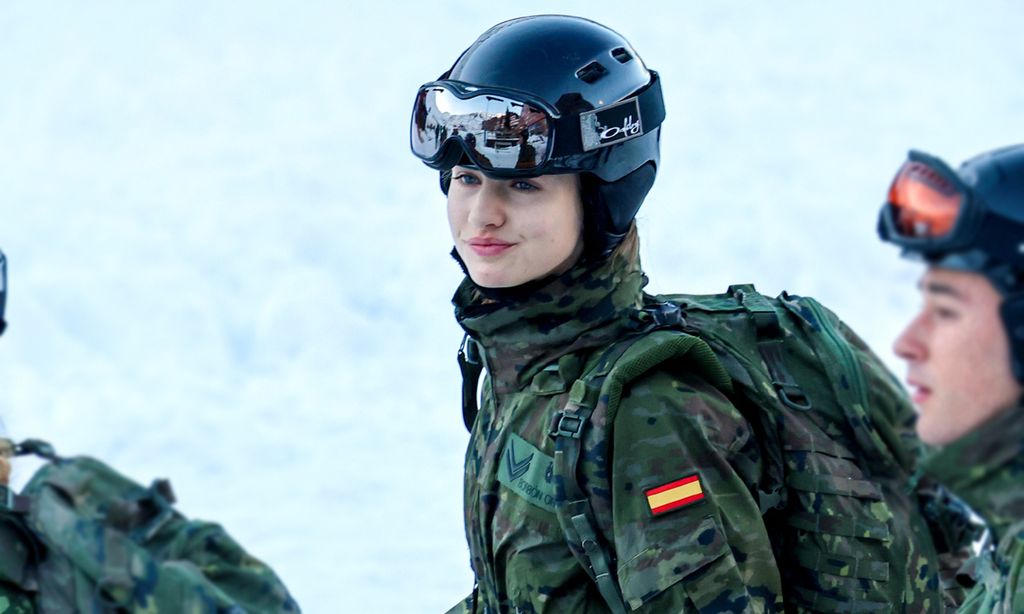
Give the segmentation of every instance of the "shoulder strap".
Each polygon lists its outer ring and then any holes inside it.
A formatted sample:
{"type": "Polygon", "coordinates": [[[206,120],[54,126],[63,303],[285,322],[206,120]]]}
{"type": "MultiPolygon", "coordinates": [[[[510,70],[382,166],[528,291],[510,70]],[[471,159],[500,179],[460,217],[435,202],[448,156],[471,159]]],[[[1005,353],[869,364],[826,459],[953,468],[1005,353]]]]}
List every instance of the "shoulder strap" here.
{"type": "Polygon", "coordinates": [[[599,357],[594,367],[580,379],[573,383],[566,408],[554,414],[549,436],[555,440],[554,469],[556,492],[556,515],[572,553],[594,582],[613,614],[624,614],[627,610],[613,571],[614,559],[608,547],[603,544],[597,529],[598,524],[588,497],[580,485],[577,472],[582,450],[582,435],[597,405],[603,383],[614,363],[640,338],[635,336],[611,346],[599,357]]]}
{"type": "Polygon", "coordinates": [[[759,352],[767,367],[772,380],[772,384],[780,400],[787,406],[795,410],[807,411],[812,409],[812,403],[785,365],[782,352],[783,334],[777,312],[766,299],[749,284],[729,286],[728,293],[736,299],[753,320],[756,331],[756,341],[759,352]]]}
{"type": "Polygon", "coordinates": [[[885,467],[888,472],[906,472],[911,461],[902,454],[902,444],[892,434],[887,442],[880,430],[881,425],[871,416],[867,385],[861,364],[850,343],[832,322],[826,309],[814,298],[795,296],[783,292],[779,298],[782,306],[794,314],[803,322],[815,329],[818,334],[808,335],[818,356],[829,356],[835,358],[822,362],[835,395],[844,409],[843,415],[861,453],[877,467],[885,467]]]}

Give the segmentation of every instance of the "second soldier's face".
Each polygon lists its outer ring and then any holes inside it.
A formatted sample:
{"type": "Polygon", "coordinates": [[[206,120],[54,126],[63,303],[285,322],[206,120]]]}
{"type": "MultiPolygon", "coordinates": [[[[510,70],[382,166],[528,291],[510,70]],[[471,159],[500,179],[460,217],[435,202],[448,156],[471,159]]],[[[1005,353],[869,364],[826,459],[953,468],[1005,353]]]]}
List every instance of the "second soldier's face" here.
{"type": "Polygon", "coordinates": [[[1000,412],[1018,403],[1023,389],[1012,375],[1009,345],[999,311],[1002,297],[983,275],[931,267],[921,279],[920,286],[923,296],[923,307],[894,343],[895,353],[909,363],[907,381],[919,412],[917,431],[923,441],[933,445],[942,445],[960,438],[1000,412]]]}
{"type": "Polygon", "coordinates": [[[577,175],[548,175],[523,179],[492,179],[477,170],[456,166],[453,170],[447,209],[450,228],[457,252],[465,264],[471,278],[478,285],[490,288],[514,287],[549,275],[565,272],[578,260],[583,250],[582,236],[583,218],[577,175]]]}

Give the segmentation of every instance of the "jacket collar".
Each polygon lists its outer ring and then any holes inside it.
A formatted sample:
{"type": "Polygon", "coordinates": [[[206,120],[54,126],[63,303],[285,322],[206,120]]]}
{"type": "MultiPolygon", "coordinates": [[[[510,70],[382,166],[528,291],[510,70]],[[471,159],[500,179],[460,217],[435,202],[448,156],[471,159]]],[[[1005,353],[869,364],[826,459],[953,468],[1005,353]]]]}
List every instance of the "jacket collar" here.
{"type": "Polygon", "coordinates": [[[943,484],[964,501],[986,521],[996,541],[1003,537],[1010,526],[1024,519],[1024,407],[1016,406],[1001,413],[970,433],[947,445],[940,447],[926,446],[921,468],[943,484]]]}
{"type": "Polygon", "coordinates": [[[510,292],[497,295],[483,292],[467,276],[453,296],[456,318],[467,333],[482,345],[488,371],[497,393],[521,390],[546,366],[568,354],[603,346],[638,327],[642,289],[647,282],[636,255],[616,252],[610,258],[595,263],[582,262],[568,271],[522,293],[510,292]]]}

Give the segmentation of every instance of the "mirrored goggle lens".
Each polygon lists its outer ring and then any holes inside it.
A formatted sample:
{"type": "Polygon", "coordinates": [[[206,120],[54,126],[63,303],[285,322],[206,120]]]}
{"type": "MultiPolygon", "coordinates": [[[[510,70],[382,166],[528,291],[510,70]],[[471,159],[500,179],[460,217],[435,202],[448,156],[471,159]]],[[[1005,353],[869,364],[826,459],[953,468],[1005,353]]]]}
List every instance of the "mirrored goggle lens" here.
{"type": "Polygon", "coordinates": [[[411,141],[413,152],[423,160],[431,162],[437,159],[448,140],[460,139],[464,149],[478,166],[485,169],[528,170],[539,168],[547,159],[551,144],[551,121],[544,111],[529,104],[503,97],[483,94],[462,100],[442,86],[424,87],[418,95],[411,125],[411,141]]]}
{"type": "Polygon", "coordinates": [[[911,238],[933,239],[945,237],[951,232],[966,201],[965,193],[946,174],[923,162],[911,160],[905,163],[896,176],[890,188],[888,201],[896,230],[906,237],[911,238]]]}

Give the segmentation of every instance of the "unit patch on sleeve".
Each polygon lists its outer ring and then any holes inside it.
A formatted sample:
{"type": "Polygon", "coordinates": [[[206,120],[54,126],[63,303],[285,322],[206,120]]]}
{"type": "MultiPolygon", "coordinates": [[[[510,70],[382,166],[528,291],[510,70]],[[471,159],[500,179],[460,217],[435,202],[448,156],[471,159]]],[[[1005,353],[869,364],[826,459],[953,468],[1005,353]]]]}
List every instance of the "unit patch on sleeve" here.
{"type": "Polygon", "coordinates": [[[705,496],[698,473],[676,481],[644,491],[652,514],[657,515],[701,501],[705,496]]]}
{"type": "Polygon", "coordinates": [[[497,477],[500,482],[517,494],[535,505],[552,512],[555,508],[555,486],[553,478],[553,458],[545,455],[531,444],[514,433],[511,432],[503,450],[497,477]]]}

